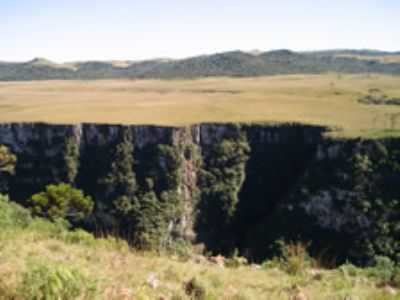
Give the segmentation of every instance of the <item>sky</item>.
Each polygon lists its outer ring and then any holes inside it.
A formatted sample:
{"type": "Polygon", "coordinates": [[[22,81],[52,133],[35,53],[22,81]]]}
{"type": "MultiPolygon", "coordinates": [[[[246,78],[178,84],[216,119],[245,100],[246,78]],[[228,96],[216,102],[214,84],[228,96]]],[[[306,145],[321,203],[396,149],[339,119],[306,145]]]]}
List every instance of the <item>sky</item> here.
{"type": "Polygon", "coordinates": [[[25,61],[38,57],[42,57],[59,62],[85,60],[140,60],[154,58],[180,58],[233,50],[270,50],[275,49],[312,50],[353,48],[358,49],[378,49],[392,51],[400,51],[400,0],[208,0],[140,0],[0,0],[0,61],[25,61]]]}

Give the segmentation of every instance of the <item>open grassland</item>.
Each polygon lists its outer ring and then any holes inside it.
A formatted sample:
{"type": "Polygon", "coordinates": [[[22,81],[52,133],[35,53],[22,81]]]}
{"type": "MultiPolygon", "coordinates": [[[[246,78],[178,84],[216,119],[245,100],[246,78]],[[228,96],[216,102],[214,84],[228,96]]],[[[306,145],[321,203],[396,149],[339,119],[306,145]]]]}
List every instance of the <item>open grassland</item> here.
{"type": "Polygon", "coordinates": [[[0,236],[0,299],[73,299],[138,300],[246,300],[254,299],[287,300],[344,300],[348,299],[379,300],[399,299],[395,289],[384,285],[380,285],[378,280],[359,274],[355,267],[332,270],[314,269],[304,269],[301,273],[291,274],[277,268],[269,268],[253,265],[241,266],[237,268],[222,267],[208,262],[198,262],[178,256],[133,251],[124,242],[107,239],[94,240],[89,234],[67,233],[59,232],[42,222],[40,226],[48,229],[1,231],[0,236]]]}
{"type": "Polygon", "coordinates": [[[84,122],[107,123],[175,125],[184,125],[202,122],[269,122],[274,123],[297,122],[308,124],[329,126],[335,130],[332,135],[349,137],[360,136],[370,137],[400,135],[400,106],[392,105],[368,105],[357,102],[359,98],[368,94],[370,89],[378,89],[390,97],[400,97],[400,77],[375,75],[347,75],[328,74],[324,75],[297,75],[251,78],[209,78],[193,80],[112,80],[83,81],[0,82],[0,122],[22,122],[77,123],[84,122]]]}

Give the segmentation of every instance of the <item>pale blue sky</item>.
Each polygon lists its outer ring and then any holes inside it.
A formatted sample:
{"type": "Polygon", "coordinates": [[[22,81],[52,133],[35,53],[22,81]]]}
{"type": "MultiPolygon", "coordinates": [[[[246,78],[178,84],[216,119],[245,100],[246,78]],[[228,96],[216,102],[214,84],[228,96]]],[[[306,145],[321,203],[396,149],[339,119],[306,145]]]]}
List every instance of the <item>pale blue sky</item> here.
{"type": "Polygon", "coordinates": [[[364,48],[388,50],[400,50],[400,0],[280,0],[276,1],[264,0],[203,0],[199,1],[183,0],[149,0],[143,1],[123,0],[0,0],[0,60],[21,61],[42,57],[57,61],[125,59],[133,60],[158,57],[170,57],[177,58],[236,49],[247,50],[259,49],[265,50],[286,48],[296,50],[307,50],[341,48],[364,48]]]}

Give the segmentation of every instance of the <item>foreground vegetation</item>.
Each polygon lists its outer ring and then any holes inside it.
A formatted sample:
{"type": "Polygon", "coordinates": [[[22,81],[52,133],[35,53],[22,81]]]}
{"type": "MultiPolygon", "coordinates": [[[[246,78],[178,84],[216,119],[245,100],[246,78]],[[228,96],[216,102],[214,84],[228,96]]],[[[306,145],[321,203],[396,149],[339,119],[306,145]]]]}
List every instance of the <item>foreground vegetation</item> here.
{"type": "Polygon", "coordinates": [[[321,268],[320,264],[309,258],[302,245],[291,245],[288,252],[281,258],[265,262],[261,265],[247,265],[245,261],[236,257],[220,262],[217,257],[209,258],[184,248],[177,247],[174,251],[160,253],[135,251],[123,241],[110,238],[95,238],[90,234],[82,230],[70,231],[64,221],[51,222],[40,218],[33,218],[28,211],[2,197],[0,203],[0,299],[172,299],[318,299],[361,299],[374,300],[399,299],[397,289],[400,283],[400,275],[399,268],[385,258],[379,258],[375,267],[360,269],[348,264],[329,270],[321,268]]]}
{"type": "Polygon", "coordinates": [[[360,102],[360,98],[368,96],[370,90],[378,89],[390,99],[400,98],[400,77],[375,75],[345,75],[329,74],[327,75],[299,75],[238,79],[230,78],[212,78],[193,80],[171,80],[167,81],[151,80],[57,81],[46,82],[0,83],[0,122],[43,122],[68,124],[86,122],[114,124],[133,124],[184,125],[203,122],[259,122],[282,123],[294,122],[306,124],[327,126],[334,130],[333,135],[350,137],[359,136],[390,136],[399,134],[400,124],[400,107],[395,105],[370,105],[360,102]]]}

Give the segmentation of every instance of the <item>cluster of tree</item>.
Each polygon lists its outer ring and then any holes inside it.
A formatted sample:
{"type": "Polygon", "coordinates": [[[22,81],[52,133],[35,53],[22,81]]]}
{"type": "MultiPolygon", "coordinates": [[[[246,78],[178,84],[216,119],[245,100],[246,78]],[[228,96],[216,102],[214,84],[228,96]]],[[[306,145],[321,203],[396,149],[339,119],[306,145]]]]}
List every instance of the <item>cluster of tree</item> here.
{"type": "Polygon", "coordinates": [[[123,235],[139,248],[153,248],[166,247],[171,240],[171,232],[173,223],[180,217],[180,212],[182,208],[181,197],[178,192],[180,182],[182,158],[179,152],[174,147],[167,145],[157,145],[145,151],[150,156],[146,165],[142,167],[141,181],[138,182],[133,155],[134,149],[131,131],[126,130],[120,143],[116,145],[110,168],[104,177],[98,180],[103,194],[96,202],[98,218],[105,220],[112,220],[111,226],[105,224],[105,230],[115,229],[115,223],[119,228],[119,233],[123,235]],[[103,217],[108,214],[108,218],[103,217]]]}
{"type": "Polygon", "coordinates": [[[246,245],[254,250],[255,258],[272,256],[277,254],[279,241],[284,240],[288,242],[300,240],[305,243],[310,243],[311,254],[320,256],[323,261],[341,263],[347,260],[363,265],[373,263],[374,259],[379,256],[389,257],[395,261],[400,261],[400,203],[399,199],[400,189],[398,183],[400,179],[400,163],[399,142],[395,140],[373,141],[356,141],[343,141],[341,145],[336,145],[337,155],[331,154],[310,163],[305,174],[293,188],[290,194],[281,201],[264,219],[260,220],[248,234],[246,245]]]}
{"type": "MultiPolygon", "coordinates": [[[[105,166],[106,172],[96,178],[97,193],[88,193],[94,197],[88,196],[81,190],[76,187],[76,179],[79,166],[79,152],[75,143],[69,139],[62,143],[63,148],[62,154],[56,156],[56,160],[61,160],[63,167],[59,178],[63,178],[64,182],[56,184],[47,184],[41,181],[41,186],[45,186],[45,190],[34,193],[23,203],[31,208],[34,214],[54,220],[61,218],[68,220],[73,226],[83,226],[103,234],[119,234],[127,239],[136,246],[142,248],[154,248],[166,247],[171,243],[175,223],[179,221],[182,210],[182,197],[178,192],[181,182],[182,152],[175,147],[168,145],[152,145],[144,152],[148,157],[143,164],[139,180],[135,171],[134,150],[134,145],[131,131],[127,129],[122,132],[120,140],[111,150],[111,158],[105,166]]],[[[14,174],[16,166],[16,156],[10,152],[7,147],[0,146],[0,180],[8,179],[8,175],[14,174]]],[[[23,157],[24,161],[30,157],[23,157]]]]}
{"type": "Polygon", "coordinates": [[[199,177],[199,184],[201,192],[201,199],[199,206],[200,213],[197,222],[198,239],[205,243],[211,251],[218,253],[228,253],[234,249],[234,230],[233,226],[237,211],[236,210],[239,200],[239,193],[245,179],[245,166],[249,156],[250,149],[246,138],[243,134],[239,139],[226,139],[221,142],[214,145],[205,161],[199,177]]]}

